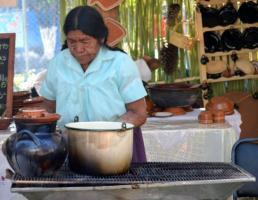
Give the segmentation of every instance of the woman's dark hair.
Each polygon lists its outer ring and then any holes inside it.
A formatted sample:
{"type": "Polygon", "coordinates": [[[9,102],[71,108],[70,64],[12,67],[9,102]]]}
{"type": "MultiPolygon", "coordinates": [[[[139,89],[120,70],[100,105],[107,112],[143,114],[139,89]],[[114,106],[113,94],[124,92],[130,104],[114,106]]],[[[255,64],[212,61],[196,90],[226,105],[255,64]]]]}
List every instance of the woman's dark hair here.
{"type": "MultiPolygon", "coordinates": [[[[104,38],[104,42],[103,45],[112,50],[118,50],[123,51],[120,49],[111,47],[106,44],[108,36],[108,29],[105,24],[103,18],[99,12],[94,8],[89,6],[79,6],[74,8],[70,11],[66,17],[63,28],[64,34],[67,35],[69,31],[78,30],[79,30],[85,34],[89,35],[101,42],[104,38]]],[[[62,50],[66,48],[67,48],[67,43],[66,40],[62,47],[62,50]]]]}

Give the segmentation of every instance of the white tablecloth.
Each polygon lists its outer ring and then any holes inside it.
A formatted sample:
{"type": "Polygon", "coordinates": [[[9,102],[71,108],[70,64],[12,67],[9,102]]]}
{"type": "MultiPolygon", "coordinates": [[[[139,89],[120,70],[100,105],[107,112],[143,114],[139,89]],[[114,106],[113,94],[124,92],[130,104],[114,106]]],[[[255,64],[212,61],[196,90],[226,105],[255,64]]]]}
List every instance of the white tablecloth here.
{"type": "Polygon", "coordinates": [[[198,123],[197,118],[198,115],[201,110],[193,110],[195,111],[189,112],[185,115],[168,117],[169,118],[148,118],[147,123],[142,128],[144,142],[146,151],[147,161],[164,161],[179,162],[184,161],[189,162],[193,161],[218,162],[230,162],[231,158],[231,150],[233,145],[239,137],[240,133],[241,115],[237,112],[232,115],[226,117],[226,123],[220,124],[203,125],[198,123]]]}
{"type": "MultiPolygon", "coordinates": [[[[200,112],[204,110],[204,108],[199,108],[201,109],[194,109],[194,110],[183,115],[174,116],[170,117],[160,118],[152,117],[148,118],[147,123],[154,121],[185,121],[189,120],[191,121],[198,120],[198,116],[200,112]]],[[[230,115],[226,115],[225,118],[228,123],[234,128],[238,135],[238,137],[240,137],[240,133],[241,131],[240,126],[242,122],[240,113],[236,110],[234,110],[234,113],[230,115]]]]}

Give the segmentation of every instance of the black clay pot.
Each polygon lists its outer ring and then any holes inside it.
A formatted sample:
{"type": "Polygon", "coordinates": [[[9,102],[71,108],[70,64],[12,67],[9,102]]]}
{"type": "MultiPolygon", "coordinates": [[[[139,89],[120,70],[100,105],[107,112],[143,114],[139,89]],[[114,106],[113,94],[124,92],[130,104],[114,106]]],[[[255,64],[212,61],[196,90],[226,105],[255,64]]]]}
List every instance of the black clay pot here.
{"type": "Polygon", "coordinates": [[[53,175],[56,170],[62,166],[66,158],[67,154],[67,148],[66,142],[63,136],[59,133],[55,133],[37,132],[33,133],[28,130],[22,130],[17,133],[13,134],[7,138],[2,147],[2,150],[8,161],[13,170],[17,173],[25,177],[43,176],[48,175],[46,176],[53,175]]]}
{"type": "Polygon", "coordinates": [[[247,1],[249,2],[243,2],[239,8],[238,11],[238,15],[240,19],[243,23],[253,23],[258,22],[258,4],[252,1],[247,1]]]}
{"type": "Polygon", "coordinates": [[[201,89],[199,85],[186,84],[180,83],[175,83],[171,84],[161,84],[153,85],[148,87],[148,91],[150,98],[154,104],[161,108],[176,107],[191,106],[196,103],[201,92],[201,89]]]}
{"type": "Polygon", "coordinates": [[[210,7],[205,7],[201,5],[199,5],[202,16],[202,21],[203,27],[214,27],[218,25],[219,25],[218,10],[218,9],[210,7]]]}
{"type": "Polygon", "coordinates": [[[218,13],[219,23],[219,25],[224,26],[231,25],[229,24],[234,24],[236,21],[238,17],[238,15],[237,10],[236,10],[231,2],[228,2],[225,6],[221,7],[218,13]]]}
{"type": "Polygon", "coordinates": [[[23,122],[17,121],[15,120],[16,131],[18,132],[25,129],[26,130],[28,130],[34,133],[35,132],[41,132],[52,133],[56,131],[56,122],[50,123],[33,123],[23,122]]]}
{"type": "Polygon", "coordinates": [[[224,31],[221,37],[221,41],[222,47],[224,51],[236,50],[240,50],[242,47],[242,35],[240,31],[241,30],[235,29],[229,29],[224,31]]]}
{"type": "Polygon", "coordinates": [[[258,48],[258,27],[253,27],[245,29],[243,33],[242,32],[243,44],[243,48],[253,49],[258,48]]]}
{"type": "Polygon", "coordinates": [[[204,34],[204,38],[205,52],[209,53],[213,53],[221,50],[221,39],[220,35],[215,32],[209,31],[210,32],[205,32],[204,34]]]}

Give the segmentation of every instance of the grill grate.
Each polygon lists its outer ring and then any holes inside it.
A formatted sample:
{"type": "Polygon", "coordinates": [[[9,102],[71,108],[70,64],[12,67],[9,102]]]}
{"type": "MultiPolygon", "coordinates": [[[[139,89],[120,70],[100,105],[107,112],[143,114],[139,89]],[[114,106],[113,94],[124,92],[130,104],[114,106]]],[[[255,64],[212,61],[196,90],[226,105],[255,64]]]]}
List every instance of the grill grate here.
{"type": "Polygon", "coordinates": [[[17,174],[16,173],[13,179],[13,184],[17,187],[31,186],[36,187],[75,186],[97,186],[120,185],[142,184],[159,183],[190,181],[202,181],[227,180],[238,180],[242,178],[246,178],[246,174],[243,174],[239,169],[235,167],[230,164],[224,163],[213,163],[201,162],[181,163],[158,162],[150,162],[146,163],[136,163],[132,164],[128,172],[124,174],[119,175],[101,176],[97,176],[77,174],[71,171],[66,163],[54,176],[40,177],[23,177],[17,174]]]}

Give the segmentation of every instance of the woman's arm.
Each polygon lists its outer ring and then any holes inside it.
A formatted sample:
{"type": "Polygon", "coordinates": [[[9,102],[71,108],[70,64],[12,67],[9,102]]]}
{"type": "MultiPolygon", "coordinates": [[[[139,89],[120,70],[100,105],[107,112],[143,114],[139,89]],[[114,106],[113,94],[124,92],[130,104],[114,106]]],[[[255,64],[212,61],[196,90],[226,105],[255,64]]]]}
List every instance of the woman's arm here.
{"type": "Polygon", "coordinates": [[[127,112],[123,115],[120,117],[120,121],[123,121],[134,124],[136,127],[140,126],[145,123],[147,118],[146,107],[145,98],[142,98],[138,100],[130,103],[126,104],[127,112]]]}

